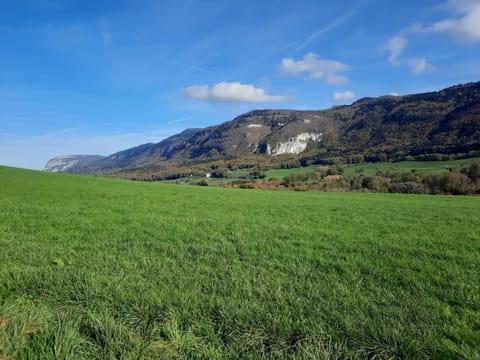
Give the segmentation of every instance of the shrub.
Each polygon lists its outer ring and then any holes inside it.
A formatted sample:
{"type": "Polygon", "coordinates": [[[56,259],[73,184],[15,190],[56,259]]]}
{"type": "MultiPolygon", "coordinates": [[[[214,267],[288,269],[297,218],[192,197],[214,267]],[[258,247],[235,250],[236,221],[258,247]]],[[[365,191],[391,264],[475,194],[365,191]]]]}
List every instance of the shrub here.
{"type": "Polygon", "coordinates": [[[302,167],[306,167],[310,165],[310,164],[309,160],[304,158],[305,159],[301,159],[300,162],[300,166],[302,167]]]}
{"type": "Polygon", "coordinates": [[[388,180],[384,178],[376,176],[367,176],[362,179],[361,186],[363,188],[373,192],[387,192],[388,188],[388,180]]]}
{"type": "Polygon", "coordinates": [[[393,193],[419,194],[421,194],[425,193],[425,189],[424,185],[416,183],[417,182],[408,181],[406,182],[399,182],[391,183],[388,187],[388,192],[393,193]]]}
{"type": "Polygon", "coordinates": [[[392,182],[404,183],[407,182],[419,182],[420,178],[413,172],[404,172],[406,173],[394,174],[394,175],[392,179],[392,182]]]}
{"type": "Polygon", "coordinates": [[[249,172],[248,177],[248,178],[253,179],[264,179],[266,176],[265,172],[261,170],[253,170],[249,172]]]}
{"type": "Polygon", "coordinates": [[[335,168],[329,168],[326,173],[326,175],[338,175],[339,173],[339,171],[335,168]]]}
{"type": "Polygon", "coordinates": [[[473,185],[471,181],[468,176],[464,174],[457,171],[452,171],[450,172],[446,172],[439,174],[435,174],[427,175],[423,178],[423,182],[425,185],[429,193],[436,194],[449,194],[462,195],[472,193],[474,190],[473,185]]]}
{"type": "Polygon", "coordinates": [[[460,171],[465,174],[473,181],[475,181],[480,180],[480,162],[474,162],[476,163],[472,163],[469,167],[460,169],[462,170],[460,171]]]}
{"type": "Polygon", "coordinates": [[[317,174],[313,173],[308,173],[304,174],[291,174],[285,177],[283,180],[282,184],[285,186],[294,186],[314,183],[318,181],[318,177],[317,174]]]}
{"type": "Polygon", "coordinates": [[[228,178],[228,173],[224,170],[216,170],[212,172],[211,173],[211,177],[214,178],[228,178]]]}
{"type": "Polygon", "coordinates": [[[300,165],[301,164],[297,161],[292,161],[290,162],[284,162],[280,164],[280,169],[285,169],[298,168],[300,165]]]}

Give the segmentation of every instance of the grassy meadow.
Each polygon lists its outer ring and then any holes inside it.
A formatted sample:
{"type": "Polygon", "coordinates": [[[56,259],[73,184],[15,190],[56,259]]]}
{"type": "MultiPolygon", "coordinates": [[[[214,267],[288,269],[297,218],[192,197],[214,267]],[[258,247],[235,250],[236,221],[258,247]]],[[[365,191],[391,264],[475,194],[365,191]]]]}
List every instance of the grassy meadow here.
{"type": "Polygon", "coordinates": [[[346,176],[355,175],[359,173],[364,173],[370,175],[375,175],[379,172],[388,173],[388,172],[399,173],[411,172],[413,170],[420,175],[440,173],[447,171],[447,169],[459,170],[460,168],[469,166],[471,163],[480,161],[480,158],[470,158],[466,159],[445,161],[411,161],[391,162],[369,163],[354,164],[345,166],[344,173],[346,176]]]}
{"type": "Polygon", "coordinates": [[[466,197],[358,193],[308,193],[183,186],[47,173],[0,167],[0,359],[417,359],[480,359],[480,197],[466,197]]]}

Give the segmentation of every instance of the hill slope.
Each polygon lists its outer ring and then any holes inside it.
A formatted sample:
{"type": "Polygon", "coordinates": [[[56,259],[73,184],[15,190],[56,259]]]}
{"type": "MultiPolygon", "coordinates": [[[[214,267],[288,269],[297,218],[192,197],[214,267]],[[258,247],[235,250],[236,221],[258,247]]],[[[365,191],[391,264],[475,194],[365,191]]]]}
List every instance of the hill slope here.
{"type": "Polygon", "coordinates": [[[385,96],[378,98],[364,98],[348,106],[342,106],[320,111],[270,110],[255,110],[222,124],[202,129],[189,129],[155,144],[147,144],[117,153],[88,165],[68,169],[74,172],[104,172],[146,167],[162,164],[183,164],[222,159],[233,159],[248,156],[259,156],[274,162],[276,156],[286,154],[314,157],[348,156],[353,154],[372,155],[384,154],[390,156],[396,153],[407,155],[438,153],[447,154],[480,150],[480,82],[451,87],[437,92],[403,96],[385,96]]]}

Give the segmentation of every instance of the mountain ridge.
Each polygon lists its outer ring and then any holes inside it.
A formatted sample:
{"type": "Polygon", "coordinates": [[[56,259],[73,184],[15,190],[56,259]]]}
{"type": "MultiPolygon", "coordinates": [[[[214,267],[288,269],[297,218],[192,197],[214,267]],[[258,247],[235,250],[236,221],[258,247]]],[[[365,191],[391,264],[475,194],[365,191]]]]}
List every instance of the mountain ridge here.
{"type": "Polygon", "coordinates": [[[261,158],[263,162],[275,162],[283,156],[314,159],[351,156],[360,154],[366,156],[376,155],[386,158],[419,154],[448,154],[480,150],[480,81],[444,88],[439,91],[401,96],[386,95],[374,98],[368,97],[357,100],[350,105],[337,106],[322,110],[288,110],[274,109],[253,110],[221,124],[199,129],[187,129],[155,144],[149,143],[121,151],[88,164],[69,167],[67,172],[100,174],[159,166],[170,166],[192,164],[220,160],[229,160],[245,158],[261,158]]]}

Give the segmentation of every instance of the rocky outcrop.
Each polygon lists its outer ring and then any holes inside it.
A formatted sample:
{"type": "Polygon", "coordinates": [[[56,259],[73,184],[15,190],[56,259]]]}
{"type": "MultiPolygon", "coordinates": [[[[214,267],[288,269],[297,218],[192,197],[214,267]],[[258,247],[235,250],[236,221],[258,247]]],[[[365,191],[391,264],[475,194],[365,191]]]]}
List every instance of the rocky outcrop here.
{"type": "Polygon", "coordinates": [[[312,142],[320,141],[322,137],[322,133],[311,133],[303,132],[291,138],[284,142],[279,142],[273,145],[267,144],[266,153],[273,156],[277,155],[286,154],[299,154],[303,152],[307,148],[308,142],[312,142]]]}
{"type": "Polygon", "coordinates": [[[97,155],[68,155],[66,156],[62,156],[56,157],[48,161],[45,167],[44,171],[55,172],[61,172],[66,173],[70,172],[74,173],[78,169],[86,167],[95,162],[104,158],[103,156],[97,155]]]}

